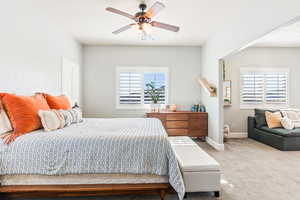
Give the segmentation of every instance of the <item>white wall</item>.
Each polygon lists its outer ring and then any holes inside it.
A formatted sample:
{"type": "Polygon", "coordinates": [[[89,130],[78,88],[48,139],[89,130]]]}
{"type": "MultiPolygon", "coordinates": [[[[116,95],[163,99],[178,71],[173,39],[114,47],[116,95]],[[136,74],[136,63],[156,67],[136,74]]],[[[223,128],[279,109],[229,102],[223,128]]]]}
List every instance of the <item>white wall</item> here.
{"type": "Polygon", "coordinates": [[[0,37],[0,67],[1,71],[0,86],[0,91],[4,91],[26,95],[30,95],[38,91],[42,91],[57,94],[61,93],[61,67],[62,57],[64,56],[79,63],[81,62],[81,45],[73,39],[51,21],[47,16],[43,15],[43,11],[35,8],[33,2],[23,1],[6,1],[4,5],[0,7],[0,22],[1,26],[0,37]]]}
{"type": "Polygon", "coordinates": [[[221,84],[220,68],[218,61],[220,59],[234,51],[235,51],[272,30],[278,26],[296,17],[300,14],[300,1],[296,0],[283,1],[265,0],[264,1],[258,0],[245,1],[244,7],[240,8],[239,17],[230,23],[226,24],[226,28],[220,31],[209,39],[203,47],[201,75],[206,78],[218,87],[218,98],[208,97],[206,93],[202,92],[202,101],[206,106],[209,113],[209,139],[216,148],[223,149],[223,135],[222,131],[223,127],[223,117],[222,96],[220,88],[221,84]]]}
{"type": "Polygon", "coordinates": [[[284,68],[289,69],[289,107],[295,107],[300,108],[300,93],[298,92],[298,88],[300,84],[299,75],[300,77],[300,48],[248,48],[236,54],[237,55],[230,56],[225,59],[226,67],[226,80],[232,80],[232,106],[224,108],[224,123],[230,125],[231,132],[247,132],[247,116],[253,116],[253,109],[240,109],[240,68],[244,67],[257,68],[284,68]]]}
{"type": "Polygon", "coordinates": [[[190,109],[192,104],[199,103],[200,99],[200,87],[197,82],[200,73],[201,47],[137,47],[115,46],[84,46],[83,51],[84,81],[83,80],[84,94],[84,115],[88,117],[136,117],[143,116],[146,111],[138,110],[117,110],[115,105],[116,101],[116,73],[115,71],[117,66],[148,66],[153,67],[158,66],[169,67],[169,80],[170,84],[169,91],[169,104],[176,103],[180,109],[190,109]]]}

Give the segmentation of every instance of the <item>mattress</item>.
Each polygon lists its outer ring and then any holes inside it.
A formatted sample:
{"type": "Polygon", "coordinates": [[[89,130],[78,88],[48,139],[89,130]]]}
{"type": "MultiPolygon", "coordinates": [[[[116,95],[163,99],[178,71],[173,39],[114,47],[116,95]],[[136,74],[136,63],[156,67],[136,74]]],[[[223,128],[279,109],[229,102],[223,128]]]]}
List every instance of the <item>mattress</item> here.
{"type": "Polygon", "coordinates": [[[75,184],[73,185],[80,184],[128,184],[151,183],[168,183],[168,176],[149,175],[151,174],[145,175],[146,174],[140,175],[136,174],[81,174],[79,175],[70,175],[56,176],[34,175],[9,175],[1,176],[0,180],[2,185],[6,186],[11,185],[66,185],[75,184]]]}

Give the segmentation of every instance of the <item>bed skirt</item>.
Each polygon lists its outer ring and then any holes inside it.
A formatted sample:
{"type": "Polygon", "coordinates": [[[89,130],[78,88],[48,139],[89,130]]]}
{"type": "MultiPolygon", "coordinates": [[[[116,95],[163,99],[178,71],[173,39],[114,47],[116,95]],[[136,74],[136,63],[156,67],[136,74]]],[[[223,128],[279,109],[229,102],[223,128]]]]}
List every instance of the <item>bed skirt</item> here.
{"type": "Polygon", "coordinates": [[[56,176],[34,175],[9,175],[1,176],[0,180],[2,186],[15,185],[60,185],[81,184],[130,184],[153,183],[168,183],[168,177],[166,176],[151,175],[149,174],[144,175],[126,174],[82,174],[78,175],[70,175],[56,176]]]}

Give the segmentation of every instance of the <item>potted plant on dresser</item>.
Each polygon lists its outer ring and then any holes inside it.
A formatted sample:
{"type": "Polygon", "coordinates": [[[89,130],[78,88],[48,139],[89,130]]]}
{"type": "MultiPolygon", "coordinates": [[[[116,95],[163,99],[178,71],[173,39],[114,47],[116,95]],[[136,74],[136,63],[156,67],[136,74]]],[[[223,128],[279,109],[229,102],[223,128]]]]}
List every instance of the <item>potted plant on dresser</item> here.
{"type": "Polygon", "coordinates": [[[160,110],[160,106],[159,102],[160,98],[160,90],[162,89],[155,87],[155,83],[153,82],[151,82],[146,84],[147,89],[146,90],[146,94],[149,95],[150,98],[152,102],[151,105],[151,112],[159,112],[160,110]]]}

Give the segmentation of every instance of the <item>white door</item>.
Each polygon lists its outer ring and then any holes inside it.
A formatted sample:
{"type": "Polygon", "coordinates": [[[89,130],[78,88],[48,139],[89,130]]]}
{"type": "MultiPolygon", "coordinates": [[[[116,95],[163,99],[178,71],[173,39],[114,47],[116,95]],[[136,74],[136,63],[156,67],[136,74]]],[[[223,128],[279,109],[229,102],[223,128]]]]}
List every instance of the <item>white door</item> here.
{"type": "Polygon", "coordinates": [[[62,81],[61,86],[62,94],[64,94],[68,96],[71,99],[72,103],[72,104],[79,101],[80,87],[79,83],[80,78],[79,69],[79,64],[71,60],[64,57],[63,56],[62,65],[62,81]]]}

